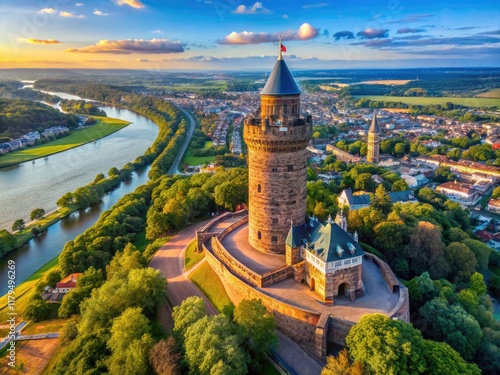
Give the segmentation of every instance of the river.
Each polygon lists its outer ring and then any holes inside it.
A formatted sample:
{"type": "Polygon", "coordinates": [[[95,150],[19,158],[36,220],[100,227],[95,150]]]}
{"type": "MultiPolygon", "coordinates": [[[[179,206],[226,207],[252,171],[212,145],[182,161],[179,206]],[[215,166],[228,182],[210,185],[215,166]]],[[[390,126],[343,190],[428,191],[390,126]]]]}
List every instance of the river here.
{"type": "MultiPolygon", "coordinates": [[[[154,142],[158,133],[158,127],[154,122],[143,116],[126,109],[109,106],[100,107],[111,117],[118,118],[131,122],[130,125],[94,143],[87,144],[61,153],[49,156],[47,160],[37,159],[35,163],[29,162],[10,167],[0,169],[0,228],[9,228],[13,221],[19,218],[29,221],[29,213],[35,208],[43,208],[48,212],[56,208],[56,200],[65,193],[91,182],[98,173],[106,173],[112,167],[120,168],[140,155],[154,142]]],[[[0,296],[7,292],[7,260],[16,261],[16,284],[20,284],[38,269],[59,254],[67,241],[72,239],[96,222],[102,212],[108,209],[121,197],[148,181],[147,173],[149,168],[133,173],[133,178],[105,196],[100,204],[81,212],[76,212],[52,226],[48,230],[19,249],[7,254],[0,262],[0,296]]],[[[78,97],[60,93],[52,94],[77,99],[78,97]]]]}

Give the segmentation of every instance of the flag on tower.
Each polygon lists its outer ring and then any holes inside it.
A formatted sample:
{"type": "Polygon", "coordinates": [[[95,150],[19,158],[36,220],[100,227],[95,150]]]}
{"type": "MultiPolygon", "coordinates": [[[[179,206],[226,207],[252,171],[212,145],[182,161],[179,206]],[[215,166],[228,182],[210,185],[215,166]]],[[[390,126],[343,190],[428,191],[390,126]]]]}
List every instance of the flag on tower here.
{"type": "Polygon", "coordinates": [[[281,52],[286,52],[286,48],[282,43],[281,45],[281,49],[280,47],[281,52]]]}

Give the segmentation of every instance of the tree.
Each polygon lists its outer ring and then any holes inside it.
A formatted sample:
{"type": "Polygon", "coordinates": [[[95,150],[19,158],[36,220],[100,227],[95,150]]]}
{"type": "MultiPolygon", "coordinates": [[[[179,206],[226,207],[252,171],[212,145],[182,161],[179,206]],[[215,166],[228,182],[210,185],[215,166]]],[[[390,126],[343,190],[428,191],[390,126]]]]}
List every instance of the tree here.
{"type": "Polygon", "coordinates": [[[36,208],[38,209],[34,209],[30,214],[30,219],[33,220],[38,220],[42,218],[45,214],[45,210],[41,208],[36,208]]]}
{"type": "Polygon", "coordinates": [[[436,296],[438,291],[431,278],[428,272],[425,272],[418,276],[415,277],[406,283],[409,293],[411,311],[417,311],[427,302],[432,299],[436,296]]]}
{"type": "Polygon", "coordinates": [[[186,298],[179,306],[174,307],[172,315],[174,322],[173,332],[180,338],[183,339],[184,334],[189,327],[199,320],[206,316],[206,308],[203,299],[194,296],[186,298]]]}
{"type": "Polygon", "coordinates": [[[409,187],[405,180],[401,179],[400,179],[396,181],[395,181],[392,186],[392,191],[395,192],[400,191],[404,191],[409,189],[409,187]]]}
{"type": "Polygon", "coordinates": [[[455,176],[451,171],[450,167],[442,167],[442,166],[437,168],[434,172],[434,181],[443,183],[444,182],[451,181],[455,179],[455,176]]]}
{"type": "Polygon", "coordinates": [[[337,357],[333,356],[328,356],[326,366],[322,369],[321,375],[361,375],[365,374],[364,367],[361,362],[354,362],[353,364],[349,357],[347,350],[345,348],[340,351],[337,357]]]}
{"type": "Polygon", "coordinates": [[[452,280],[468,280],[476,268],[477,262],[474,254],[465,244],[457,242],[452,242],[447,246],[446,251],[446,256],[450,268],[449,271],[449,275],[452,280]]]}
{"type": "Polygon", "coordinates": [[[25,229],[25,221],[22,219],[17,219],[19,220],[15,220],[12,225],[12,230],[15,231],[21,231],[25,229]]]}
{"type": "Polygon", "coordinates": [[[427,270],[432,278],[437,279],[443,277],[448,273],[448,266],[444,254],[443,244],[441,240],[441,233],[438,227],[426,221],[420,221],[410,236],[410,241],[408,245],[409,266],[413,274],[419,275],[427,270]]]}
{"type": "Polygon", "coordinates": [[[111,261],[106,267],[106,273],[108,281],[113,277],[126,278],[131,270],[136,269],[143,268],[145,263],[140,252],[135,248],[135,246],[129,243],[122,252],[117,252],[111,261]]]}
{"type": "Polygon", "coordinates": [[[30,301],[26,307],[24,311],[23,316],[26,320],[30,320],[36,322],[42,321],[48,318],[49,311],[50,311],[48,306],[46,302],[41,299],[35,299],[30,301]]]}
{"type": "Polygon", "coordinates": [[[166,340],[162,340],[156,343],[151,350],[149,355],[149,359],[152,366],[157,375],[180,375],[181,373],[180,365],[181,359],[181,354],[177,351],[175,338],[170,337],[166,340]]]}
{"type": "Polygon", "coordinates": [[[267,310],[260,300],[253,299],[251,300],[242,300],[238,306],[234,309],[234,320],[241,329],[241,334],[244,340],[244,346],[254,359],[258,361],[263,361],[268,350],[272,349],[277,345],[276,326],[274,315],[267,310]]]}
{"type": "Polygon", "coordinates": [[[386,216],[392,209],[392,205],[393,205],[391,197],[382,184],[380,184],[376,189],[374,194],[371,196],[370,203],[370,207],[382,211],[386,216]]]}
{"type": "Polygon", "coordinates": [[[16,239],[11,233],[4,229],[0,229],[0,256],[4,255],[6,253],[15,247],[17,243],[16,239]]]}
{"type": "Polygon", "coordinates": [[[496,199],[500,198],[500,186],[499,186],[497,187],[493,190],[493,192],[491,198],[496,199]]]}
{"type": "Polygon", "coordinates": [[[56,269],[51,271],[45,276],[45,284],[52,287],[55,287],[57,283],[61,280],[61,274],[60,270],[56,269]]]}
{"type": "Polygon", "coordinates": [[[74,199],[73,194],[74,193],[68,192],[66,193],[58,199],[56,203],[58,207],[62,207],[61,208],[69,206],[69,205],[74,203],[74,199]]]}
{"type": "Polygon", "coordinates": [[[377,183],[371,178],[371,174],[369,173],[361,173],[355,178],[355,182],[354,189],[357,190],[370,191],[374,191],[377,186],[377,183]]]}
{"type": "Polygon", "coordinates": [[[483,275],[477,272],[474,272],[470,278],[470,289],[474,291],[478,297],[479,296],[486,294],[487,288],[483,275]]]}
{"type": "Polygon", "coordinates": [[[425,349],[423,355],[428,364],[428,369],[426,374],[431,375],[440,375],[444,374],[455,375],[480,375],[481,373],[480,369],[474,364],[467,363],[459,354],[458,352],[453,349],[446,343],[429,340],[425,340],[425,349]]]}
{"type": "Polygon", "coordinates": [[[346,338],[346,342],[350,354],[355,361],[362,362],[370,373],[381,375],[387,374],[394,375],[401,375],[420,374],[425,372],[426,368],[426,363],[421,354],[424,348],[424,341],[419,331],[413,328],[410,324],[390,319],[386,316],[379,314],[370,314],[362,317],[358,323],[350,330],[346,338]]]}
{"type": "Polygon", "coordinates": [[[488,269],[488,263],[490,254],[494,252],[490,247],[480,241],[468,238],[457,242],[461,242],[464,244],[474,253],[477,263],[476,269],[481,272],[486,272],[488,269]]]}
{"type": "Polygon", "coordinates": [[[248,199],[248,189],[246,185],[239,183],[235,183],[231,181],[226,181],[220,185],[215,188],[214,192],[214,196],[216,204],[230,211],[234,211],[237,205],[241,203],[245,203],[248,199]]]}
{"type": "Polygon", "coordinates": [[[111,336],[107,343],[111,351],[111,355],[109,359],[108,366],[110,374],[115,375],[145,375],[149,373],[149,367],[148,354],[150,349],[154,343],[149,333],[149,320],[142,313],[140,307],[126,309],[117,319],[116,317],[111,328],[111,336]]]}
{"type": "Polygon", "coordinates": [[[444,341],[461,354],[464,359],[471,360],[480,344],[482,335],[482,332],[479,324],[474,317],[469,314],[459,305],[450,305],[446,300],[439,298],[435,298],[427,303],[418,311],[424,320],[424,335],[431,339],[439,341],[444,341]]]}
{"type": "Polygon", "coordinates": [[[202,375],[208,375],[214,372],[221,373],[222,372],[213,370],[223,368],[225,374],[243,375],[247,373],[247,356],[241,345],[241,338],[235,334],[235,328],[227,316],[222,314],[215,316],[206,316],[196,322],[186,329],[184,336],[185,344],[185,351],[186,359],[192,372],[202,375]]]}

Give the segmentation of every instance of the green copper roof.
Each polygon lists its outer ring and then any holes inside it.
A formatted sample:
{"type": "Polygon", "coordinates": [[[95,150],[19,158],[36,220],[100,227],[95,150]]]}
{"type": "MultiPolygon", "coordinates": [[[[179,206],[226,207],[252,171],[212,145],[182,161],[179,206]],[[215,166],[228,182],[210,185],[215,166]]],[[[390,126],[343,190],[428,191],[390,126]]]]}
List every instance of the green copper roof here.
{"type": "Polygon", "coordinates": [[[288,233],[286,240],[286,244],[292,248],[296,248],[301,246],[302,245],[302,241],[305,237],[305,225],[298,225],[300,226],[295,226],[291,227],[288,233]]]}
{"type": "Polygon", "coordinates": [[[284,60],[282,59],[280,55],[268,79],[264,88],[261,93],[261,95],[296,95],[301,93],[297,86],[284,60]]]}

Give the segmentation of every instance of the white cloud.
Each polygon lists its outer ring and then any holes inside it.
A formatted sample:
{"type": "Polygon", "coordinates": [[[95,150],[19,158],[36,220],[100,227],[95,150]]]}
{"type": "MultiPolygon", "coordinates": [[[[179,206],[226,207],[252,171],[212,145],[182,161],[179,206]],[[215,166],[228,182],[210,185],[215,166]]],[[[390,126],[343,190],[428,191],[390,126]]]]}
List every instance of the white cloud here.
{"type": "Polygon", "coordinates": [[[52,45],[57,44],[61,44],[61,42],[57,40],[51,39],[43,39],[23,38],[19,38],[18,41],[21,42],[33,44],[52,45]]]}
{"type": "Polygon", "coordinates": [[[139,0],[115,0],[115,3],[119,5],[130,5],[128,6],[138,9],[143,8],[146,6],[139,0]]]}
{"type": "Polygon", "coordinates": [[[161,34],[163,33],[162,30],[158,29],[154,30],[152,30],[151,33],[156,34],[161,34]]]}
{"type": "Polygon", "coordinates": [[[83,3],[75,3],[75,6],[80,7],[84,5],[83,3]]]}
{"type": "Polygon", "coordinates": [[[282,18],[287,19],[290,17],[286,14],[284,14],[283,13],[282,18]]]}
{"type": "Polygon", "coordinates": [[[270,14],[273,12],[263,6],[262,2],[255,2],[251,7],[247,7],[244,5],[240,5],[233,10],[232,13],[235,14],[253,15],[258,14],[270,14]]]}
{"type": "Polygon", "coordinates": [[[52,14],[57,12],[56,9],[52,8],[44,8],[37,12],[39,13],[52,14]]]}
{"type": "Polygon", "coordinates": [[[101,16],[107,16],[110,14],[108,13],[103,13],[103,12],[96,9],[93,13],[94,15],[101,16]]]}
{"type": "Polygon", "coordinates": [[[258,33],[245,31],[241,32],[232,32],[223,39],[218,41],[219,44],[234,44],[238,45],[255,44],[275,42],[278,41],[281,35],[283,41],[292,40],[307,40],[315,38],[319,35],[319,29],[315,28],[307,23],[303,23],[297,31],[293,31],[291,30],[282,32],[270,33],[262,32],[258,33]]]}
{"type": "Polygon", "coordinates": [[[327,3],[314,3],[316,4],[311,4],[303,5],[302,8],[306,9],[315,8],[319,8],[329,6],[329,4],[327,3]]]}
{"type": "Polygon", "coordinates": [[[59,16],[67,18],[77,18],[82,19],[86,17],[82,15],[75,15],[74,12],[61,11],[60,13],[59,11],[59,16]]]}
{"type": "Polygon", "coordinates": [[[172,41],[168,39],[157,39],[155,38],[150,40],[138,39],[129,39],[113,41],[114,40],[101,40],[94,45],[82,47],[83,48],[70,48],[65,51],[67,52],[82,53],[102,53],[121,54],[144,53],[153,54],[176,53],[184,52],[184,47],[182,43],[178,41],[172,41]]]}

